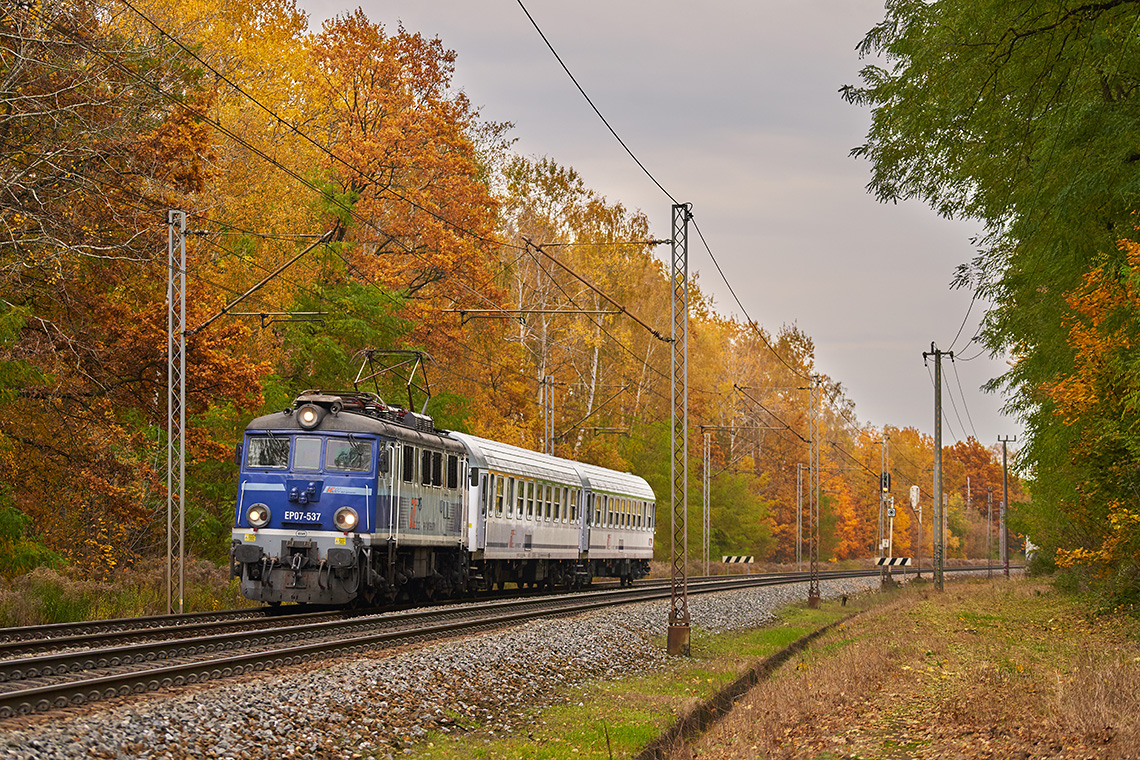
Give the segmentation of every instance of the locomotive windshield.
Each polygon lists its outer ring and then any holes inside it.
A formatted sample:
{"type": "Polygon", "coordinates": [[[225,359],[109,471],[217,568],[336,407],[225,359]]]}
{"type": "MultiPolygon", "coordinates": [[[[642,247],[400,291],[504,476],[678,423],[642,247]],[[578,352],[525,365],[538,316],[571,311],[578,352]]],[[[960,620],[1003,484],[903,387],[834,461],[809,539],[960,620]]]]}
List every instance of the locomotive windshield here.
{"type": "Polygon", "coordinates": [[[341,470],[366,472],[372,470],[372,445],[356,440],[329,439],[327,443],[326,470],[341,470]]]}
{"type": "Polygon", "coordinates": [[[286,469],[288,465],[290,442],[289,437],[280,437],[256,436],[250,438],[249,447],[248,466],[258,468],[286,469]]]}
{"type": "Polygon", "coordinates": [[[297,437],[296,444],[293,469],[298,470],[320,470],[320,462],[322,439],[313,437],[297,437]]]}

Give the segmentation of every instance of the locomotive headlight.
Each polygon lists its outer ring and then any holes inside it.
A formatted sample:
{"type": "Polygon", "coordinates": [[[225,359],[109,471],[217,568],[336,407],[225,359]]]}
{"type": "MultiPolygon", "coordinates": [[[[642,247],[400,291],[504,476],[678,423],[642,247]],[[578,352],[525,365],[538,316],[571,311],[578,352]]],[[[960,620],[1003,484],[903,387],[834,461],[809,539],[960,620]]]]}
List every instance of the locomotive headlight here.
{"type": "Polygon", "coordinates": [[[263,527],[269,523],[271,514],[268,506],[262,503],[255,503],[248,508],[246,514],[247,520],[252,527],[258,528],[263,527]]]}
{"type": "Polygon", "coordinates": [[[343,532],[351,532],[358,526],[359,518],[355,510],[349,507],[341,507],[335,512],[334,519],[334,523],[337,529],[343,532]]]}
{"type": "Polygon", "coordinates": [[[317,426],[322,416],[321,411],[315,406],[310,404],[301,407],[298,413],[298,421],[301,426],[306,429],[311,429],[317,426]]]}

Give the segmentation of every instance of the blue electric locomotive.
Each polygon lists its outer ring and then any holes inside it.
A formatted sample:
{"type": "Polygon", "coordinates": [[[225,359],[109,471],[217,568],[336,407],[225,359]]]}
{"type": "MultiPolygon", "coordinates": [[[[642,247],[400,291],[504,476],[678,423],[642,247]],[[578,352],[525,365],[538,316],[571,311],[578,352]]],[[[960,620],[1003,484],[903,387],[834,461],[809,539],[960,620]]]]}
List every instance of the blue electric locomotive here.
{"type": "Polygon", "coordinates": [[[401,597],[422,601],[503,584],[572,586],[590,582],[594,576],[619,576],[625,583],[646,575],[653,552],[654,493],[640,477],[537,453],[484,439],[436,429],[430,417],[387,406],[373,394],[309,391],[297,398],[292,408],[251,421],[238,452],[241,466],[230,565],[246,597],[271,603],[378,604],[401,597]]]}

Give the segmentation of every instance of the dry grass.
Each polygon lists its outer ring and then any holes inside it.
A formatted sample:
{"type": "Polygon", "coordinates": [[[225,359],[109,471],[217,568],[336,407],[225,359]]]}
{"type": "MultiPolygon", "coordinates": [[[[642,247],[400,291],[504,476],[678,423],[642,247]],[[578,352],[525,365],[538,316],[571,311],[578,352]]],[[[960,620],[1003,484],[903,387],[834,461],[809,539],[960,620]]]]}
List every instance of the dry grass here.
{"type": "Polygon", "coordinates": [[[911,590],[830,634],[801,659],[749,693],[729,716],[688,753],[687,758],[1140,758],[1140,651],[1134,630],[1119,620],[1089,621],[1076,602],[1037,582],[954,583],[944,594],[911,590]]]}
{"type": "MultiPolygon", "coordinates": [[[[0,626],[22,626],[88,620],[166,614],[166,581],[160,563],[118,570],[106,581],[91,580],[68,568],[61,571],[41,567],[0,586],[0,626]]],[[[207,561],[190,559],[187,563],[184,607],[187,612],[228,609],[252,604],[240,596],[237,583],[229,578],[227,569],[207,561]]]]}

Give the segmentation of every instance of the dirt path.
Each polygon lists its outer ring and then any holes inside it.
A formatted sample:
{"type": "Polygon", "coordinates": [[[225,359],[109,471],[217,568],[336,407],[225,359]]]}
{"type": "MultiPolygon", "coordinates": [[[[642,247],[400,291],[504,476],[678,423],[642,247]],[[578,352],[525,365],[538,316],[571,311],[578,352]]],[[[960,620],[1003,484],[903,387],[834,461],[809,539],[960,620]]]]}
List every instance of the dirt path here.
{"type": "Polygon", "coordinates": [[[740,700],[733,713],[688,751],[688,757],[705,759],[757,758],[1140,758],[1140,631],[1134,619],[1088,619],[1077,601],[1037,581],[994,582],[955,583],[940,595],[925,587],[912,589],[837,629],[740,700]]]}

